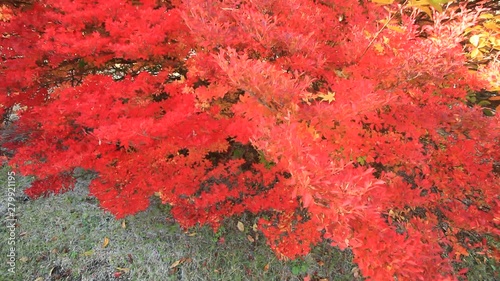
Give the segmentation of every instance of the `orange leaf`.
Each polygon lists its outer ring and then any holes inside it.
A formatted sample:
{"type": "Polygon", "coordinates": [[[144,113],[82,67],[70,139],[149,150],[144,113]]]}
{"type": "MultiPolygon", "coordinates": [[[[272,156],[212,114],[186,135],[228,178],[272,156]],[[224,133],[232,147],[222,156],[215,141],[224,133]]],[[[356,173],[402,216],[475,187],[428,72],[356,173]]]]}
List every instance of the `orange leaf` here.
{"type": "Polygon", "coordinates": [[[171,269],[176,267],[180,265],[181,264],[181,260],[179,260],[175,261],[175,262],[171,264],[169,268],[171,269]]]}
{"type": "Polygon", "coordinates": [[[106,248],[108,246],[110,239],[107,237],[105,237],[102,245],[102,248],[106,248]]]}
{"type": "Polygon", "coordinates": [[[468,249],[466,249],[460,245],[456,244],[457,245],[454,245],[455,250],[455,254],[456,254],[458,258],[459,255],[468,256],[469,256],[469,254],[467,250],[468,249]]]}

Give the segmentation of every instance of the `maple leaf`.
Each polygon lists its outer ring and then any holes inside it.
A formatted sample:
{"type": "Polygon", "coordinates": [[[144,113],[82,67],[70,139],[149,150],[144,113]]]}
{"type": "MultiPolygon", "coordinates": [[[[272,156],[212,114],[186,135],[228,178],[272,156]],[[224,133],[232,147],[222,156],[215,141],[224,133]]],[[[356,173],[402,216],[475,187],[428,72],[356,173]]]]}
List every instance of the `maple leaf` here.
{"type": "Polygon", "coordinates": [[[332,92],[328,91],[327,94],[321,93],[317,95],[317,96],[321,98],[321,101],[324,101],[329,103],[329,104],[333,101],[335,101],[335,92],[332,92]]]}

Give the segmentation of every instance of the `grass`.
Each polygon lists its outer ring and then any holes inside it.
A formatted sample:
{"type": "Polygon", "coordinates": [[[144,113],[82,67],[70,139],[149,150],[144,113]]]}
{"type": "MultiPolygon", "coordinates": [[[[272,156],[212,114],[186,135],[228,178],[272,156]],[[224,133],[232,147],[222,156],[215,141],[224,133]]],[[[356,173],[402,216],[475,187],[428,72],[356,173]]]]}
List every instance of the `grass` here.
{"type": "MultiPolygon", "coordinates": [[[[174,221],[169,212],[168,206],[163,205],[154,197],[148,210],[122,220],[115,220],[113,216],[100,209],[96,199],[88,195],[88,186],[92,175],[79,176],[74,191],[30,201],[22,192],[30,185],[30,178],[16,177],[16,269],[16,275],[9,273],[7,262],[0,263],[0,280],[39,281],[57,280],[72,281],[91,281],[128,280],[132,281],[163,280],[300,280],[308,274],[318,280],[362,280],[357,275],[357,267],[352,262],[351,252],[342,252],[326,244],[318,245],[307,257],[287,262],[278,260],[258,234],[250,230],[253,222],[249,216],[227,219],[219,232],[213,233],[208,227],[198,227],[185,232],[174,221]],[[244,223],[246,229],[243,233],[237,229],[238,220],[244,223]]],[[[0,256],[5,260],[9,251],[7,245],[10,232],[5,223],[0,229],[0,256]]],[[[6,188],[8,167],[0,168],[0,184],[6,188]]],[[[0,211],[2,219],[7,217],[7,200],[1,200],[0,211]]],[[[4,188],[3,199],[7,196],[4,188]]]]}

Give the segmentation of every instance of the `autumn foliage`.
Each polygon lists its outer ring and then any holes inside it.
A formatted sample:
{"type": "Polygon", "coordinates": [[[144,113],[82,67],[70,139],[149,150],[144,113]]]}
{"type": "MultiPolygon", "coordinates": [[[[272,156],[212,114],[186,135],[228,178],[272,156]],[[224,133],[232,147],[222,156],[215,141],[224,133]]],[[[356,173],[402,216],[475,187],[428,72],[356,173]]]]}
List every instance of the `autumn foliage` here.
{"type": "Polygon", "coordinates": [[[372,280],[454,280],[460,277],[451,266],[472,250],[498,260],[500,254],[489,242],[500,238],[500,183],[499,179],[500,143],[499,115],[485,117],[480,107],[467,105],[465,96],[486,86],[463,65],[467,58],[462,49],[464,30],[476,23],[480,10],[455,5],[434,14],[432,23],[415,24],[421,10],[396,3],[382,6],[366,1],[324,0],[180,1],[41,0],[28,3],[10,3],[1,7],[0,72],[2,76],[0,100],[4,129],[11,128],[19,137],[2,138],[2,145],[15,153],[9,163],[24,174],[37,176],[38,181],[27,191],[31,197],[62,191],[71,184],[73,168],[80,167],[98,172],[99,177],[91,183],[90,190],[104,208],[120,218],[146,209],[154,193],[173,206],[172,213],[184,228],[206,223],[217,229],[224,218],[248,211],[261,217],[259,225],[271,248],[282,258],[307,254],[312,246],[325,238],[340,249],[351,248],[363,275],[372,280]],[[16,123],[9,119],[13,113],[20,117],[16,123]]]}

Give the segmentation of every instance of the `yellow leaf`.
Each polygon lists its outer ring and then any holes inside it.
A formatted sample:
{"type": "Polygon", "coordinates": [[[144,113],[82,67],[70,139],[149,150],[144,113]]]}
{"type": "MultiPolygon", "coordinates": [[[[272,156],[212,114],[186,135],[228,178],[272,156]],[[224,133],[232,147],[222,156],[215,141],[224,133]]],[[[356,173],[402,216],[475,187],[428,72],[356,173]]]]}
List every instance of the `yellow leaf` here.
{"type": "Polygon", "coordinates": [[[408,5],[410,6],[417,7],[422,6],[426,6],[430,5],[430,4],[429,0],[409,0],[408,5]]]}
{"type": "Polygon", "coordinates": [[[268,271],[270,266],[268,262],[264,267],[263,269],[264,271],[268,271]]]}
{"type": "Polygon", "coordinates": [[[372,0],[373,3],[384,5],[388,5],[393,3],[395,1],[393,0],[372,0]]]}
{"type": "Polygon", "coordinates": [[[87,257],[92,255],[94,251],[93,250],[89,250],[87,251],[82,254],[83,256],[87,256],[87,257]]]}
{"type": "Polygon", "coordinates": [[[472,45],[476,47],[479,45],[479,41],[480,37],[479,35],[473,35],[469,40],[472,45]]]}
{"type": "Polygon", "coordinates": [[[488,41],[487,41],[483,38],[481,38],[479,42],[479,45],[476,47],[480,49],[485,47],[486,46],[487,46],[488,41]]]}
{"type": "Polygon", "coordinates": [[[400,33],[404,33],[404,29],[398,25],[389,25],[391,24],[387,25],[387,28],[396,32],[400,33]]]}
{"type": "Polygon", "coordinates": [[[470,55],[472,59],[474,59],[479,56],[482,55],[481,51],[479,49],[475,48],[475,49],[471,51],[470,55]]]}
{"type": "Polygon", "coordinates": [[[487,29],[488,29],[492,31],[498,31],[500,26],[494,21],[488,21],[484,23],[483,22],[483,26],[487,29]]]}
{"type": "Polygon", "coordinates": [[[485,13],[487,14],[482,14],[478,17],[481,19],[489,19],[494,18],[494,15],[490,13],[485,13]]]}
{"type": "Polygon", "coordinates": [[[121,226],[124,230],[126,227],[126,223],[124,219],[121,224],[121,226]]]}
{"type": "Polygon", "coordinates": [[[466,35],[473,31],[479,31],[479,33],[482,29],[482,27],[477,25],[476,26],[470,27],[465,29],[464,34],[465,35],[466,35]]]}
{"type": "Polygon", "coordinates": [[[328,92],[327,94],[321,93],[317,96],[319,97],[323,100],[320,101],[327,101],[328,103],[332,103],[330,102],[335,101],[335,93],[333,92],[328,92]]]}
{"type": "Polygon", "coordinates": [[[425,6],[421,7],[419,7],[419,9],[426,13],[430,17],[432,18],[433,15],[432,12],[429,7],[425,6]]]}
{"type": "Polygon", "coordinates": [[[441,6],[441,2],[448,2],[445,0],[444,1],[438,0],[429,0],[429,4],[436,10],[441,13],[443,11],[441,6]]]}
{"type": "Polygon", "coordinates": [[[237,227],[240,232],[244,232],[245,228],[243,223],[239,221],[238,220],[237,227]]]}
{"type": "Polygon", "coordinates": [[[116,270],[120,271],[124,273],[128,273],[130,270],[130,268],[126,268],[116,267],[116,270]]]}
{"type": "Polygon", "coordinates": [[[252,230],[255,232],[257,232],[257,228],[258,228],[256,223],[254,223],[252,227],[252,230]]]}
{"type": "Polygon", "coordinates": [[[373,45],[376,51],[376,52],[380,54],[384,52],[384,48],[382,44],[380,43],[376,43],[373,45]]]}
{"type": "Polygon", "coordinates": [[[107,237],[105,237],[102,245],[102,248],[106,248],[108,246],[110,239],[107,237]]]}
{"type": "Polygon", "coordinates": [[[190,237],[193,237],[197,235],[197,233],[195,232],[191,233],[186,234],[190,237]]]}

